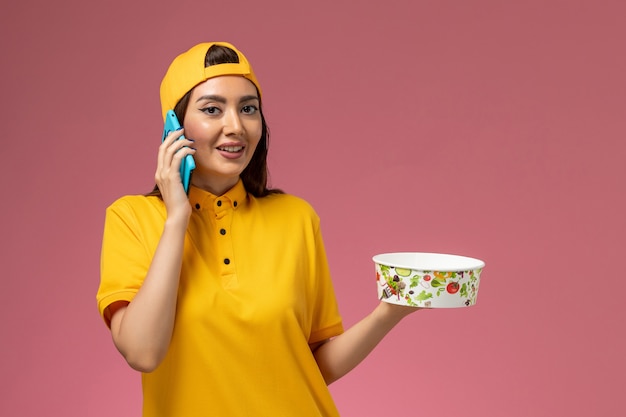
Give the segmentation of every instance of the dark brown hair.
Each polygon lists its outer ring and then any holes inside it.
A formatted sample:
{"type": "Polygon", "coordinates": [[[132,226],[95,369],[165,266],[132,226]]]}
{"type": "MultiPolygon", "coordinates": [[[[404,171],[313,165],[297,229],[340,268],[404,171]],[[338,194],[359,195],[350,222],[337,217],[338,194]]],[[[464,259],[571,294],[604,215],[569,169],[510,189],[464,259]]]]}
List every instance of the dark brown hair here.
{"type": "MultiPolygon", "coordinates": [[[[260,140],[249,163],[242,173],[241,178],[246,189],[249,193],[256,197],[262,197],[270,194],[283,193],[281,190],[268,188],[268,176],[267,159],[269,140],[269,130],[263,114],[261,102],[259,108],[262,124],[262,131],[260,140]]],[[[207,52],[205,60],[205,67],[227,63],[238,63],[239,59],[235,51],[227,47],[219,45],[212,45],[207,52]]],[[[184,118],[191,94],[191,90],[182,97],[174,107],[174,111],[181,124],[184,125],[184,118]]],[[[161,197],[160,191],[156,185],[148,195],[161,197]]]]}

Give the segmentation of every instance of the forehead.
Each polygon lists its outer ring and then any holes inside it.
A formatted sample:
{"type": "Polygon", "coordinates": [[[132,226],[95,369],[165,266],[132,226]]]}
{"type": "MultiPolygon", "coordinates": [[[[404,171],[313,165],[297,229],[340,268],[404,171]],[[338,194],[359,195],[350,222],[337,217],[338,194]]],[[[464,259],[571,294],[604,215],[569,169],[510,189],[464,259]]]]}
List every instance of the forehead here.
{"type": "Polygon", "coordinates": [[[191,96],[192,101],[197,98],[208,95],[218,95],[225,98],[239,98],[245,96],[253,96],[258,97],[258,93],[255,85],[250,81],[242,76],[234,75],[225,75],[211,78],[197,85],[193,90],[191,96]]]}

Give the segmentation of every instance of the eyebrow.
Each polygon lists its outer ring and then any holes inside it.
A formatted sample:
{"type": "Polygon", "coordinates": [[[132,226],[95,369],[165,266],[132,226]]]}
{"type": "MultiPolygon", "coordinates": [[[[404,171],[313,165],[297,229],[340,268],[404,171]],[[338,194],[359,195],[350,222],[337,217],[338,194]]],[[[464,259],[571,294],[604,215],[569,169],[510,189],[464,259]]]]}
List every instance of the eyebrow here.
{"type": "MultiPolygon", "coordinates": [[[[219,95],[203,95],[196,100],[196,103],[204,100],[211,101],[216,101],[222,103],[226,103],[227,101],[228,100],[224,97],[219,95]]],[[[247,95],[240,98],[239,101],[241,103],[252,100],[259,100],[259,97],[255,95],[247,95]]]]}

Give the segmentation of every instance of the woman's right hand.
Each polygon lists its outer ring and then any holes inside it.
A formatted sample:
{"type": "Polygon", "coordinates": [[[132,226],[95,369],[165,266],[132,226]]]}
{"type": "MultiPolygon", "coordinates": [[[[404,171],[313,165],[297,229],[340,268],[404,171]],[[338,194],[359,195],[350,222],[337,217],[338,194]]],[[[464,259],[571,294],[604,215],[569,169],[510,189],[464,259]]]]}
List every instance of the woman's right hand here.
{"type": "Polygon", "coordinates": [[[191,212],[191,207],[180,177],[180,167],[182,159],[187,155],[193,155],[196,151],[189,147],[194,142],[186,139],[177,140],[183,133],[183,129],[169,133],[159,148],[155,180],[166,206],[167,218],[159,242],[144,280],[138,292],[130,303],[124,302],[118,303],[110,307],[112,337],[117,348],[133,368],[142,372],[152,372],[164,358],[170,345],[176,314],[176,307],[186,232],[191,212]]]}
{"type": "Polygon", "coordinates": [[[155,181],[160,191],[168,213],[168,217],[174,217],[178,215],[189,217],[191,210],[187,195],[183,187],[180,175],[180,168],[182,160],[187,155],[194,155],[195,149],[191,148],[193,141],[186,138],[178,140],[184,132],[184,128],[180,130],[173,131],[168,135],[159,147],[158,156],[157,167],[155,175],[155,181]]]}

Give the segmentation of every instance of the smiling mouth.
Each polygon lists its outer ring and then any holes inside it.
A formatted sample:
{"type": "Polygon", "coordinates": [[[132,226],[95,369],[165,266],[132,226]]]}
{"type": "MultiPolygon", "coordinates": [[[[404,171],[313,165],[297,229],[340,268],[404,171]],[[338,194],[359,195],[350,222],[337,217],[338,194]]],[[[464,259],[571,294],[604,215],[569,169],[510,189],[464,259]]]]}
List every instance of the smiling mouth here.
{"type": "Polygon", "coordinates": [[[224,146],[222,147],[218,147],[217,149],[221,151],[232,153],[237,153],[243,150],[244,147],[242,146],[224,146]]]}

